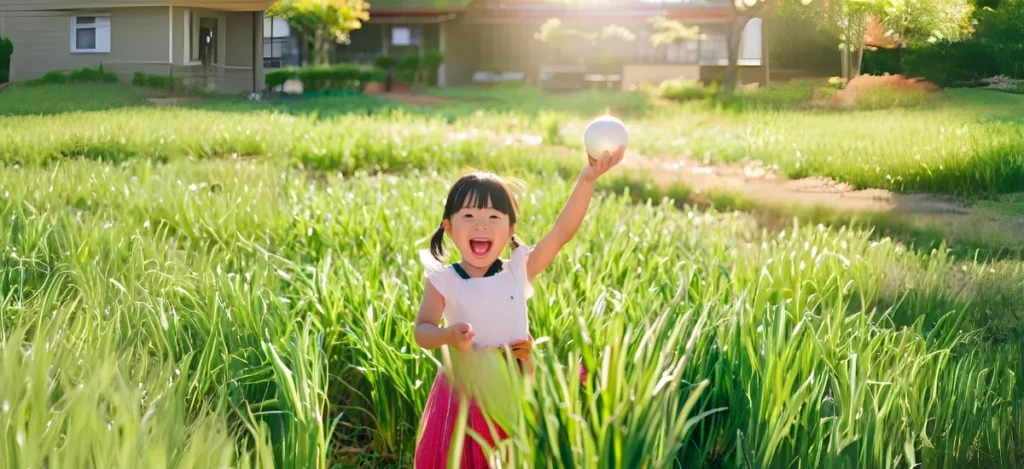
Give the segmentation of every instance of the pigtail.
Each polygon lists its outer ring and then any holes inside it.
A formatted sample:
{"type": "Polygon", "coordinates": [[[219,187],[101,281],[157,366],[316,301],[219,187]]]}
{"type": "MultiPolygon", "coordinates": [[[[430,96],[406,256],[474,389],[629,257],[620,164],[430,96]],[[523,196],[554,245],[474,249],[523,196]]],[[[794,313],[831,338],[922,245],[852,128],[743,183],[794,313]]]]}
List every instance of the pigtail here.
{"type": "Polygon", "coordinates": [[[513,249],[517,249],[518,248],[523,244],[520,239],[517,235],[512,235],[511,240],[511,244],[513,249]]]}
{"type": "Polygon", "coordinates": [[[430,252],[436,260],[441,261],[444,256],[444,245],[443,247],[445,231],[442,223],[433,236],[430,245],[430,252]]]}

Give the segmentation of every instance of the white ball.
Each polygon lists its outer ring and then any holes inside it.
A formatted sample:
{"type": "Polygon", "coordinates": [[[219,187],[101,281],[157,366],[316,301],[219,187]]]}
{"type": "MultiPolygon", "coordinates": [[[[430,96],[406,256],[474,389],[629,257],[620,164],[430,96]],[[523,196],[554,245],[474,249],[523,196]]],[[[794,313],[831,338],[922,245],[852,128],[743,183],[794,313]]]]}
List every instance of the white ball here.
{"type": "Polygon", "coordinates": [[[620,146],[628,145],[628,134],[625,126],[622,121],[610,115],[606,115],[592,121],[585,130],[584,135],[584,143],[585,149],[589,156],[594,159],[600,158],[604,151],[613,152],[617,151],[620,146]]]}

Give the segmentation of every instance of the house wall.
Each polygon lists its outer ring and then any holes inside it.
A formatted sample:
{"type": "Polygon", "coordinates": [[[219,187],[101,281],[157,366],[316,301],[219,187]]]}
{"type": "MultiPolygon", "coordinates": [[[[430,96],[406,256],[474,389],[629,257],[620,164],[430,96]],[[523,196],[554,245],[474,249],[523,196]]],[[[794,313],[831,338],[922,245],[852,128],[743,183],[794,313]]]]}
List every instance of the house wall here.
{"type": "Polygon", "coordinates": [[[409,49],[417,52],[440,48],[440,25],[436,23],[429,23],[375,22],[371,19],[359,29],[351,31],[348,44],[340,44],[335,47],[333,58],[335,62],[342,62],[372,65],[377,58],[385,54],[393,56],[398,60],[409,49]],[[395,46],[391,44],[391,29],[397,27],[414,27],[420,29],[422,46],[395,46]]]}
{"type": "Polygon", "coordinates": [[[52,70],[69,70],[84,67],[95,67],[103,64],[105,68],[119,69],[129,65],[144,69],[151,69],[168,66],[169,55],[170,21],[168,8],[127,8],[91,11],[77,11],[79,15],[93,13],[110,13],[110,53],[71,53],[71,12],[21,11],[7,11],[4,15],[4,36],[9,37],[15,44],[16,52],[12,58],[11,75],[12,82],[37,78],[52,70]]]}
{"type": "Polygon", "coordinates": [[[265,84],[264,80],[262,58],[263,14],[249,12],[226,13],[226,51],[224,63],[225,66],[221,82],[218,87],[219,91],[230,93],[252,92],[262,90],[265,84]]]}
{"type": "Polygon", "coordinates": [[[458,20],[445,23],[445,64],[446,85],[458,86],[471,84],[473,73],[480,71],[499,73],[504,72],[521,72],[532,78],[537,75],[537,67],[541,60],[539,55],[543,52],[532,36],[539,26],[527,23],[493,24],[484,24],[474,23],[463,20],[458,20]]]}
{"type": "Polygon", "coordinates": [[[97,8],[118,8],[128,4],[134,7],[146,7],[150,6],[161,7],[190,7],[205,8],[224,11],[262,11],[274,3],[274,0],[132,0],[128,1],[122,0],[0,0],[0,10],[11,11],[40,11],[97,8]]]}
{"type": "Polygon", "coordinates": [[[165,7],[148,7],[68,12],[40,11],[5,11],[3,19],[3,34],[16,44],[16,54],[12,57],[11,72],[12,82],[38,78],[50,71],[102,66],[117,73],[123,81],[129,82],[136,71],[167,76],[208,78],[215,90],[230,93],[250,92],[263,89],[264,75],[262,63],[262,12],[222,12],[165,7]],[[222,43],[218,56],[219,64],[209,69],[190,64],[185,49],[185,14],[190,11],[198,11],[222,19],[218,40],[222,43]],[[110,53],[71,53],[71,17],[77,15],[86,15],[92,13],[110,13],[110,53]]]}
{"type": "Polygon", "coordinates": [[[696,64],[627,64],[623,66],[622,79],[622,89],[627,90],[632,90],[643,85],[657,86],[663,81],[676,79],[693,80],[699,80],[701,75],[701,67],[696,64]]]}

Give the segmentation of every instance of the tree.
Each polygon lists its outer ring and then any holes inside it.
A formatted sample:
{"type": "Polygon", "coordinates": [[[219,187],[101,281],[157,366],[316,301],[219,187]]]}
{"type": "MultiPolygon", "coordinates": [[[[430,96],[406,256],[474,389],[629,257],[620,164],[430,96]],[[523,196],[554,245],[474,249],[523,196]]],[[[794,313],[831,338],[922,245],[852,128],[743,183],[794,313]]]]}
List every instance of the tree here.
{"type": "Polygon", "coordinates": [[[312,64],[321,65],[330,63],[330,50],[332,43],[347,43],[350,31],[361,28],[362,22],[369,20],[368,5],[364,0],[280,0],[266,11],[267,17],[282,17],[296,30],[302,35],[303,47],[307,50],[312,47],[312,64]]]}
{"type": "Polygon", "coordinates": [[[1024,62],[1019,59],[1024,56],[1024,21],[1024,0],[1002,0],[994,7],[980,8],[977,15],[978,21],[978,38],[992,53],[996,58],[1003,74],[1016,78],[1024,78],[1024,62]]]}
{"type": "Polygon", "coordinates": [[[809,16],[839,38],[842,63],[842,78],[847,81],[860,75],[865,43],[865,36],[872,22],[881,25],[886,38],[902,48],[912,45],[942,40],[953,41],[962,39],[970,34],[973,5],[970,0],[832,0],[819,2],[812,7],[789,12],[809,16]]]}
{"type": "Polygon", "coordinates": [[[864,39],[870,23],[870,19],[879,13],[883,2],[888,0],[831,0],[817,2],[808,8],[801,8],[797,10],[789,9],[786,13],[804,15],[838,38],[842,69],[841,75],[845,82],[859,75],[865,44],[864,39]]]}
{"type": "Polygon", "coordinates": [[[973,6],[969,0],[882,0],[878,13],[881,24],[888,28],[888,33],[903,47],[916,43],[940,41],[959,41],[971,33],[971,20],[973,12],[973,6]]]}
{"type": "Polygon", "coordinates": [[[688,27],[681,22],[658,16],[649,20],[654,31],[650,38],[650,43],[655,47],[674,43],[678,41],[689,40],[698,40],[700,37],[700,29],[698,26],[688,27]]]}
{"type": "Polygon", "coordinates": [[[580,29],[568,27],[558,18],[549,18],[534,35],[536,39],[549,45],[551,49],[564,59],[572,58],[579,59],[592,47],[597,37],[596,33],[587,32],[580,29]]]}
{"type": "Polygon", "coordinates": [[[591,31],[567,26],[558,18],[550,18],[541,27],[534,38],[549,45],[551,49],[561,55],[560,59],[567,60],[588,61],[599,66],[614,67],[621,59],[624,54],[623,46],[627,43],[634,41],[636,37],[629,29],[618,25],[606,25],[598,31],[591,31]]]}

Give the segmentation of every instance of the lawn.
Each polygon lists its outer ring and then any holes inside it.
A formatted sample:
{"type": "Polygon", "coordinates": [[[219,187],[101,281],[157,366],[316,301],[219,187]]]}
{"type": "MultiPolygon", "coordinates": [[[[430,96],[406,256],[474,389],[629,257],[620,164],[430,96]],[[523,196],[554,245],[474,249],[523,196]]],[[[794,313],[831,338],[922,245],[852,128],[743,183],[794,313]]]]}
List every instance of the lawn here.
{"type": "MultiPolygon", "coordinates": [[[[503,107],[500,94],[476,112],[465,103],[430,110],[397,106],[374,98],[276,104],[213,100],[169,109],[132,98],[114,109],[77,111],[74,99],[44,104],[40,117],[24,103],[17,87],[0,95],[0,466],[11,467],[410,467],[416,426],[442,353],[424,353],[411,338],[424,271],[416,260],[438,222],[445,189],[466,165],[495,170],[526,181],[519,234],[531,245],[552,225],[582,162],[568,159],[551,143],[510,147],[481,134],[454,141],[447,133],[475,128],[557,135],[570,145],[577,127],[600,108],[576,97],[503,107]]],[[[742,212],[701,211],[655,194],[651,200],[636,199],[635,182],[621,176],[607,180],[578,236],[536,283],[530,330],[538,338],[536,382],[512,383],[524,395],[508,448],[518,467],[1018,467],[1024,463],[1024,263],[955,257],[945,246],[922,250],[863,229],[784,219],[779,227],[742,212]],[[585,385],[573,371],[582,363],[591,373],[585,385]]],[[[888,168],[910,169],[914,146],[930,144],[911,135],[905,147],[885,144],[896,135],[839,130],[845,120],[869,124],[887,115],[905,127],[925,129],[942,118],[974,122],[965,132],[981,132],[957,158],[978,163],[961,184],[950,172],[926,179],[937,187],[971,187],[971,194],[1003,194],[985,198],[986,210],[1019,211],[1020,199],[998,183],[1013,167],[991,166],[981,136],[1019,133],[1012,103],[987,103],[983,91],[953,93],[944,101],[916,110],[848,113],[709,109],[705,104],[649,108],[615,95],[606,107],[631,107],[634,144],[645,153],[693,144],[664,139],[691,123],[708,123],[685,134],[709,145],[717,124],[722,158],[739,158],[726,136],[777,119],[780,130],[808,123],[833,134],[828,152],[859,147],[893,152],[888,168]]],[[[861,158],[839,153],[807,174],[861,164],[861,158]]],[[[779,130],[780,139],[808,139],[808,152],[831,139],[779,130]]]]}
{"type": "Polygon", "coordinates": [[[821,174],[860,188],[883,188],[899,192],[926,191],[969,197],[983,197],[1024,191],[1024,154],[1016,150],[1024,145],[1024,96],[981,90],[955,90],[916,107],[851,111],[797,111],[777,108],[772,102],[790,100],[788,89],[750,98],[750,109],[741,110],[702,103],[654,107],[637,94],[588,94],[551,98],[529,88],[506,91],[448,90],[434,92],[444,98],[465,100],[431,108],[398,105],[373,97],[258,103],[218,100],[175,109],[139,108],[139,93],[117,87],[92,86],[81,91],[89,96],[78,100],[65,96],[72,91],[47,92],[46,87],[14,89],[0,96],[0,117],[0,133],[0,161],[26,163],[70,156],[117,161],[144,155],[161,159],[185,156],[260,155],[287,155],[313,167],[349,170],[386,163],[393,167],[424,164],[413,160],[418,153],[384,151],[385,156],[360,155],[349,142],[370,139],[379,141],[380,129],[398,128],[416,135],[416,146],[443,146],[447,140],[438,127],[536,134],[551,144],[577,145],[580,133],[590,118],[608,109],[627,118],[634,133],[632,148],[650,156],[686,157],[711,162],[730,162],[757,159],[794,178],[821,174]],[[30,118],[25,114],[52,114],[61,110],[84,112],[30,118]]]}

